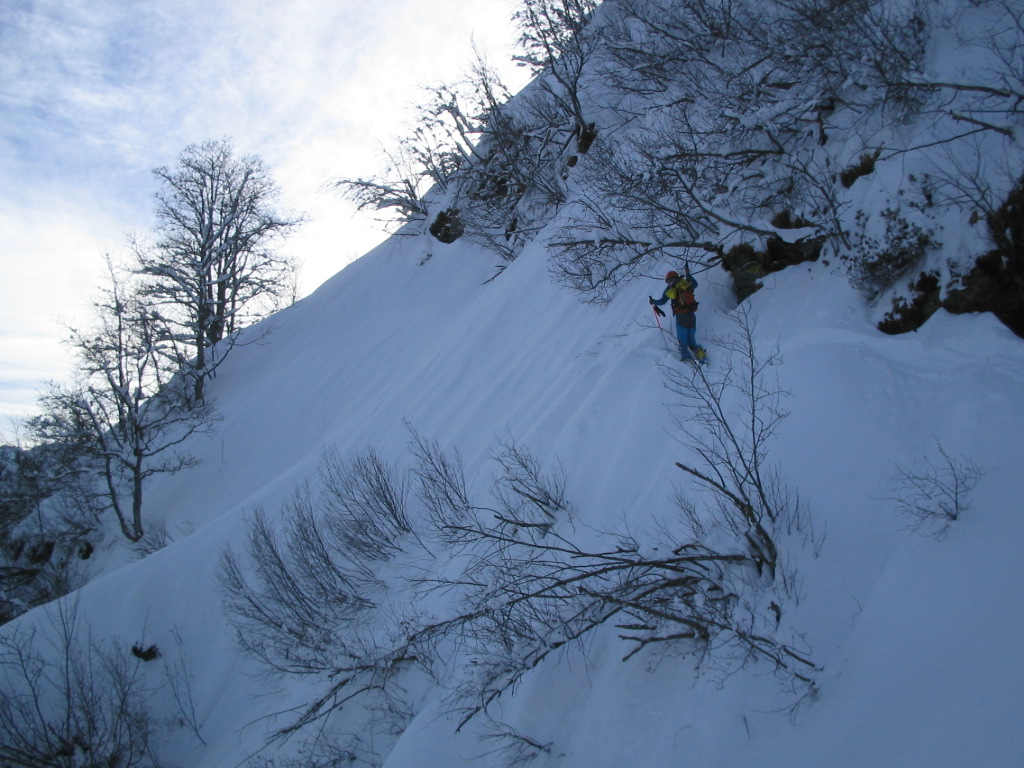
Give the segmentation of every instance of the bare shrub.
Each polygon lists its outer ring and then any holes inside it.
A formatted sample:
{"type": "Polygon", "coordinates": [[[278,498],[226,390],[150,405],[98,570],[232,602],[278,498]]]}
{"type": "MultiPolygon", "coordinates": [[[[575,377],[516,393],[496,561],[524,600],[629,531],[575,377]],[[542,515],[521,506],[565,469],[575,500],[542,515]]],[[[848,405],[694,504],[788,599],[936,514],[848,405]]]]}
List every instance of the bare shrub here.
{"type": "Polygon", "coordinates": [[[247,550],[252,573],[232,550],[226,549],[222,557],[221,580],[242,650],[262,661],[270,670],[297,675],[322,674],[335,669],[340,658],[352,658],[360,655],[347,632],[350,623],[374,607],[365,596],[365,580],[345,558],[343,549],[317,516],[309,488],[300,488],[282,509],[283,530],[276,530],[264,512],[258,508],[249,523],[247,550]]]}
{"type": "Polygon", "coordinates": [[[546,474],[544,468],[531,454],[512,440],[508,439],[501,444],[501,451],[494,457],[503,470],[496,480],[494,491],[500,510],[498,521],[521,527],[535,527],[545,532],[560,519],[559,513],[569,511],[568,502],[565,496],[566,474],[561,466],[546,474]]]}
{"type": "Polygon", "coordinates": [[[92,640],[79,624],[74,607],[59,606],[49,613],[54,632],[16,630],[0,637],[0,760],[4,765],[73,768],[80,766],[158,766],[152,743],[154,726],[146,706],[147,693],[141,682],[138,662],[132,662],[120,648],[92,640]]]}
{"type": "Polygon", "coordinates": [[[201,723],[195,706],[194,687],[194,677],[183,639],[178,631],[174,630],[173,635],[176,651],[172,659],[164,659],[164,675],[176,707],[178,723],[188,727],[202,745],[206,744],[201,733],[201,723]]]}
{"type": "Polygon", "coordinates": [[[914,530],[929,529],[932,535],[941,538],[945,536],[951,523],[959,519],[970,507],[969,497],[983,474],[979,466],[972,460],[963,456],[953,457],[940,444],[936,444],[938,458],[926,457],[910,466],[898,464],[893,479],[894,495],[891,500],[895,502],[897,513],[907,518],[914,530]]]}
{"type": "Polygon", "coordinates": [[[535,739],[506,723],[489,718],[480,740],[494,746],[480,757],[495,755],[500,758],[503,766],[510,768],[528,764],[540,755],[550,753],[552,745],[548,743],[543,743],[535,739]]]}
{"type": "MultiPolygon", "coordinates": [[[[339,485],[332,497],[347,500],[336,519],[387,516],[412,563],[398,558],[373,534],[353,537],[349,527],[321,525],[313,491],[308,488],[284,509],[282,530],[275,533],[262,513],[251,522],[249,554],[256,580],[250,585],[237,557],[225,556],[224,583],[244,648],[278,672],[325,676],[329,687],[277,733],[282,738],[317,722],[323,732],[347,704],[358,700],[360,714],[347,715],[349,733],[373,711],[380,717],[373,728],[396,728],[413,713],[405,688],[412,679],[437,681],[451,691],[447,704],[460,729],[473,722],[507,759],[519,763],[547,750],[547,746],[492,718],[491,706],[536,667],[562,653],[585,653],[588,641],[598,630],[614,631],[625,645],[623,660],[667,646],[696,653],[710,674],[730,675],[750,664],[766,667],[802,696],[814,691],[814,662],[791,634],[784,612],[797,591],[795,574],[783,556],[794,534],[808,538],[809,520],[767,460],[767,443],[784,414],[778,406],[778,392],[763,381],[764,371],[778,360],[757,358],[749,325],[732,347],[739,359],[722,380],[686,380],[702,394],[684,396],[697,460],[678,464],[707,495],[700,504],[687,492],[683,515],[650,531],[574,531],[563,469],[546,470],[531,452],[508,437],[500,443],[490,495],[480,501],[467,480],[460,455],[411,430],[412,476],[430,528],[431,552],[393,516],[402,504],[382,502],[403,484],[381,460],[332,461],[320,481],[339,485]],[[736,413],[728,405],[736,398],[742,404],[736,413]],[[432,605],[440,616],[419,607],[432,605]]],[[[668,377],[681,394],[684,380],[668,377]]],[[[334,747],[350,750],[345,739],[334,747]]]]}
{"type": "Polygon", "coordinates": [[[859,212],[857,218],[862,230],[853,240],[853,254],[847,259],[850,277],[870,299],[875,298],[921,265],[928,254],[941,246],[933,229],[927,229],[898,209],[886,208],[878,214],[884,223],[884,231],[877,236],[867,234],[868,218],[859,212]]]}
{"type": "Polygon", "coordinates": [[[448,538],[453,531],[469,524],[475,516],[476,508],[471,500],[469,488],[464,472],[461,456],[457,450],[450,453],[446,452],[436,440],[429,440],[412,429],[411,449],[417,462],[413,472],[417,479],[417,495],[425,507],[433,530],[443,538],[448,538]]]}
{"type": "Polygon", "coordinates": [[[407,510],[408,496],[408,483],[405,477],[398,475],[375,451],[370,450],[346,462],[341,458],[336,449],[331,448],[325,451],[319,470],[321,501],[325,523],[351,557],[372,560],[385,560],[401,550],[403,537],[414,532],[407,510]]]}

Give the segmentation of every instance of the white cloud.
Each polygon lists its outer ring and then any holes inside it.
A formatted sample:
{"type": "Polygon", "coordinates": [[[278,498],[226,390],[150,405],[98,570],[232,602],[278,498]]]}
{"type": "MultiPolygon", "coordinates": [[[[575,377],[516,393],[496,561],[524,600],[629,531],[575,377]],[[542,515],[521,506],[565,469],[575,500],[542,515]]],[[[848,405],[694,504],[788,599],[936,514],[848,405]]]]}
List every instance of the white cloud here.
{"type": "Polygon", "coordinates": [[[284,206],[310,214],[307,228],[287,246],[305,265],[302,284],[308,291],[383,238],[377,227],[323,188],[335,178],[373,173],[379,144],[400,133],[421,85],[456,79],[468,68],[474,38],[496,63],[508,60],[512,38],[510,2],[463,0],[333,0],[248,0],[36,0],[0,3],[0,220],[4,233],[0,253],[0,416],[29,407],[39,380],[60,375],[67,367],[67,353],[58,342],[63,334],[56,320],[82,311],[101,276],[103,252],[121,250],[127,232],[147,232],[152,223],[153,167],[172,164],[185,145],[211,138],[232,137],[239,152],[259,154],[270,166],[282,189],[284,206]]]}

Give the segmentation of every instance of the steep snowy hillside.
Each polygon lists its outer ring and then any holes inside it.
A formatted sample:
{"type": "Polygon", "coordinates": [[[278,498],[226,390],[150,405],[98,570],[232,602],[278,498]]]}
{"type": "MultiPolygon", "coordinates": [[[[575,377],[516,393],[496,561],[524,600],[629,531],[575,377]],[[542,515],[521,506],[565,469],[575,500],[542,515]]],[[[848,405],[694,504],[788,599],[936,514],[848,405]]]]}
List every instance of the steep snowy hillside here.
{"type": "MultiPolygon", "coordinates": [[[[572,766],[614,765],[639,757],[651,765],[866,765],[1013,765],[1024,752],[1015,716],[1024,706],[1023,672],[1014,643],[1023,627],[1024,591],[1016,549],[1023,531],[1014,501],[1021,487],[1014,458],[1023,427],[1024,355],[1019,341],[989,316],[939,317],[918,334],[887,338],[871,326],[857,294],[824,266],[789,269],[751,300],[759,346],[780,345],[780,384],[792,393],[771,457],[812,516],[824,543],[797,555],[800,594],[793,619],[819,667],[817,694],[789,716],[794,697],[755,664],[724,679],[696,674],[693,659],[676,649],[620,660],[628,649],[610,633],[551,657],[498,705],[507,723],[546,748],[537,763],[572,766]],[[937,443],[953,456],[967,455],[984,470],[968,511],[943,540],[906,532],[890,501],[895,465],[936,457],[937,443]]],[[[149,558],[115,571],[75,596],[81,620],[96,635],[160,647],[169,666],[186,659],[198,731],[171,729],[164,747],[175,762],[197,766],[232,765],[261,746],[270,729],[288,722],[287,708],[311,701],[330,681],[265,681],[236,648],[216,578],[223,546],[244,547],[246,515],[260,504],[273,515],[294,484],[312,476],[325,446],[349,455],[370,446],[402,461],[411,424],[423,434],[460,449],[473,484],[487,487],[490,456],[504,436],[513,436],[546,463],[562,461],[576,527],[644,529],[672,512],[673,484],[686,484],[672,463],[684,455],[671,415],[678,398],[665,389],[659,365],[675,365],[648,313],[645,296],[656,280],[639,282],[604,310],[586,306],[545,280],[546,258],[541,249],[530,250],[490,283],[491,264],[463,246],[436,247],[424,239],[398,239],[355,263],[306,301],[272,319],[273,333],[263,343],[241,348],[215,382],[224,421],[201,449],[204,464],[153,489],[154,510],[178,541],[149,558]],[[416,285],[415,308],[395,288],[416,285]]],[[[445,691],[426,688],[393,752],[383,736],[365,736],[387,766],[499,765],[503,757],[443,715],[445,691]]],[[[730,334],[731,300],[712,272],[702,292],[702,334],[730,334]]],[[[152,699],[158,711],[174,712],[166,687],[152,699]]],[[[161,677],[155,663],[146,678],[155,685],[161,677]]],[[[27,621],[46,622],[40,609],[27,621]]]]}
{"type": "MultiPolygon", "coordinates": [[[[926,156],[903,150],[931,142],[947,125],[933,115],[912,124],[855,103],[829,123],[821,103],[800,100],[818,86],[768,83],[791,96],[721,126],[701,125],[710,141],[758,141],[793,109],[837,138],[798,135],[785,162],[719,185],[709,175],[727,154],[716,144],[698,184],[671,169],[683,149],[659,144],[676,83],[646,93],[633,82],[630,96],[603,110],[593,156],[553,157],[553,178],[565,200],[518,199],[516,227],[488,230],[502,253],[480,245],[486,228],[464,209],[466,233],[445,244],[426,230],[440,211],[454,217],[457,183],[428,195],[429,212],[296,305],[245,331],[208,388],[221,416],[212,433],[189,441],[199,466],[151,480],[146,519],[167,532],[168,545],[141,559],[112,536],[92,559],[94,580],[64,601],[32,611],[1,629],[6,654],[38,631],[36,647],[55,654],[67,634],[121,662],[144,699],[161,764],[211,768],[240,765],[450,768],[454,766],[665,767],[1014,766],[1024,764],[1024,662],[1017,646],[1024,627],[1020,454],[1024,439],[1024,343],[991,313],[951,314],[939,305],[917,332],[886,336],[876,325],[916,270],[936,271],[951,286],[990,244],[974,216],[924,205],[926,156]],[[703,369],[679,361],[669,318],[658,321],[647,301],[663,291],[665,270],[693,266],[698,283],[698,336],[711,358],[703,369]],[[405,502],[369,516],[324,506],[339,476],[342,497],[368,475],[330,473],[369,456],[405,502]],[[800,228],[765,223],[752,190],[778,192],[790,173],[804,211],[823,189],[834,207],[800,228]],[[845,186],[834,171],[864,147],[862,130],[880,123],[900,149],[845,186]],[[783,236],[798,250],[819,236],[829,247],[794,265],[762,259],[783,236]],[[624,201],[633,192],[691,212],[663,220],[624,201]],[[628,237],[643,258],[601,261],[628,237]],[[878,257],[851,282],[849,260],[862,250],[878,257]],[[583,215],[600,192],[604,232],[583,215]],[[662,179],[639,170],[652,157],[667,165],[662,179]],[[714,231],[708,221],[744,216],[746,224],[714,231]],[[365,532],[372,520],[388,518],[383,536],[365,532]],[[905,219],[885,213],[903,199],[905,219]],[[718,231],[717,251],[702,244],[718,231]]],[[[617,66],[642,53],[623,44],[662,2],[605,3],[637,12],[620,29],[617,66]]],[[[943,26],[919,52],[935,72],[956,36],[943,26]]],[[[1013,136],[991,131],[954,162],[999,144],[1019,148],[1013,136]]],[[[1002,169],[990,179],[992,215],[1007,196],[1002,169]]],[[[96,764],[74,743],[58,765],[96,764]]],[[[860,90],[858,69],[836,84],[844,98],[860,90]]]]}

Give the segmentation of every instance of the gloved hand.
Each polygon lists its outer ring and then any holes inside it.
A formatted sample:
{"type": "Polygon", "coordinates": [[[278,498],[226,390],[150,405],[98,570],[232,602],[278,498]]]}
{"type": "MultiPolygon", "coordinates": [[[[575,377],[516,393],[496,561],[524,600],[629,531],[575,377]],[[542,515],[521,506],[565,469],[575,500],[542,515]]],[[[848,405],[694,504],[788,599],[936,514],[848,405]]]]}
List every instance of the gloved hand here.
{"type": "Polygon", "coordinates": [[[657,314],[662,317],[666,316],[665,312],[659,307],[655,304],[655,300],[649,296],[649,302],[657,314]]]}

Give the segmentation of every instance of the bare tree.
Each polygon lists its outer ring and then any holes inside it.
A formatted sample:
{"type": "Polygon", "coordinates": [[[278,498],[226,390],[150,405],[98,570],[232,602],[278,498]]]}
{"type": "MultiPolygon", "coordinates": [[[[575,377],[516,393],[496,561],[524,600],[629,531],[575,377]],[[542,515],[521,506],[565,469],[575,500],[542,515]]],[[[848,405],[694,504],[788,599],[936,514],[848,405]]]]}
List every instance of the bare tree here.
{"type": "Polygon", "coordinates": [[[481,110],[462,114],[479,114],[484,118],[473,142],[473,150],[461,166],[455,202],[467,235],[510,262],[566,201],[567,170],[593,145],[599,129],[587,110],[595,108],[584,99],[584,79],[601,46],[599,30],[590,25],[597,3],[590,0],[523,0],[514,16],[520,32],[518,61],[531,69],[536,79],[512,102],[506,89],[482,59],[477,60],[470,78],[481,110]]]}
{"type": "Polygon", "coordinates": [[[520,29],[521,62],[537,73],[537,79],[518,100],[510,101],[509,91],[479,53],[467,77],[458,83],[436,85],[418,111],[412,131],[398,142],[398,150],[386,153],[385,172],[373,178],[341,179],[335,185],[361,209],[390,212],[399,225],[430,220],[429,232],[445,243],[465,235],[510,261],[565,200],[564,174],[572,151],[586,152],[596,136],[596,123],[587,119],[581,83],[589,60],[599,48],[598,35],[587,28],[596,3],[589,0],[525,0],[515,17],[520,29]]]}
{"type": "Polygon", "coordinates": [[[395,150],[383,152],[384,168],[377,176],[370,178],[338,179],[332,186],[341,192],[342,196],[355,204],[358,211],[373,211],[382,215],[385,226],[390,226],[393,222],[399,227],[409,224],[426,221],[429,216],[429,205],[425,198],[427,193],[435,186],[442,191],[458,166],[458,160],[447,150],[441,146],[422,124],[414,130],[411,135],[400,140],[395,150]]]}
{"type": "Polygon", "coordinates": [[[569,142],[571,130],[561,136],[559,126],[550,124],[534,110],[537,100],[511,105],[509,92],[494,71],[479,54],[468,75],[461,81],[432,86],[424,103],[418,108],[411,132],[399,140],[397,149],[386,153],[385,171],[370,179],[340,179],[334,185],[361,209],[389,213],[398,226],[418,222],[429,223],[429,232],[446,244],[466,235],[510,261],[536,227],[535,221],[565,198],[555,159],[569,142]]]}
{"type": "Polygon", "coordinates": [[[472,80],[483,108],[480,112],[485,118],[473,149],[473,155],[462,167],[456,192],[457,204],[469,237],[508,260],[513,260],[520,250],[566,199],[559,160],[565,153],[574,133],[565,129],[560,117],[547,111],[550,101],[544,94],[532,92],[513,102],[508,102],[508,93],[490,68],[479,60],[473,71],[472,80]]]}
{"type": "Polygon", "coordinates": [[[745,112],[768,114],[767,106],[779,95],[763,83],[770,68],[755,32],[765,21],[766,11],[755,3],[694,3],[621,3],[607,26],[609,56],[620,65],[611,78],[625,105],[642,97],[645,107],[624,125],[617,143],[601,148],[582,168],[583,195],[575,202],[570,218],[553,242],[556,277],[594,300],[604,301],[647,263],[670,253],[695,260],[723,250],[744,237],[773,236],[761,210],[772,187],[771,169],[785,153],[784,132],[777,115],[770,123],[743,119],[745,112]]]}
{"type": "Polygon", "coordinates": [[[596,136],[594,123],[586,116],[582,93],[582,83],[589,62],[601,45],[600,32],[589,24],[599,3],[595,0],[522,0],[514,16],[520,32],[519,43],[520,51],[515,60],[529,67],[538,78],[538,87],[567,119],[569,132],[577,138],[581,152],[585,153],[596,136]]]}
{"type": "Polygon", "coordinates": [[[231,142],[227,139],[190,145],[181,154],[174,168],[160,167],[153,171],[162,186],[156,195],[157,241],[151,247],[135,241],[139,273],[147,279],[146,291],[191,348],[191,358],[180,361],[193,375],[194,401],[203,402],[205,382],[225,355],[214,356],[213,347],[276,306],[265,303],[287,293],[294,265],[272,249],[275,241],[292,231],[302,220],[280,212],[275,206],[278,191],[264,162],[254,155],[237,156],[231,142]]]}
{"type": "Polygon", "coordinates": [[[969,497],[982,476],[982,470],[975,462],[964,456],[956,457],[950,455],[941,444],[937,444],[938,460],[927,456],[909,466],[898,464],[893,480],[894,495],[892,499],[896,504],[896,511],[907,518],[915,531],[930,526],[932,535],[942,539],[948,531],[949,525],[970,509],[969,497]]]}
{"type": "Polygon", "coordinates": [[[194,463],[192,458],[178,450],[188,437],[209,427],[214,415],[209,406],[193,405],[179,371],[173,334],[141,296],[131,277],[123,274],[108,260],[109,286],[94,304],[97,326],[90,330],[72,330],[69,342],[78,355],[78,381],[72,385],[53,385],[40,399],[43,413],[28,423],[36,438],[43,443],[65,446],[87,461],[85,471],[95,474],[101,486],[101,508],[115,513],[123,535],[133,543],[144,536],[143,504],[146,481],[155,474],[176,472],[194,463]]]}
{"type": "Polygon", "coordinates": [[[77,455],[73,446],[59,445],[0,445],[0,538],[8,535],[13,527],[34,511],[39,509],[39,505],[75,479],[80,469],[77,464],[77,455]]]}
{"type": "Polygon", "coordinates": [[[130,660],[127,653],[113,645],[93,641],[80,625],[74,608],[61,605],[49,613],[55,631],[46,633],[19,630],[0,636],[0,760],[5,765],[33,768],[75,768],[79,766],[159,766],[153,745],[154,724],[146,706],[147,691],[143,688],[138,660],[130,660]]]}

